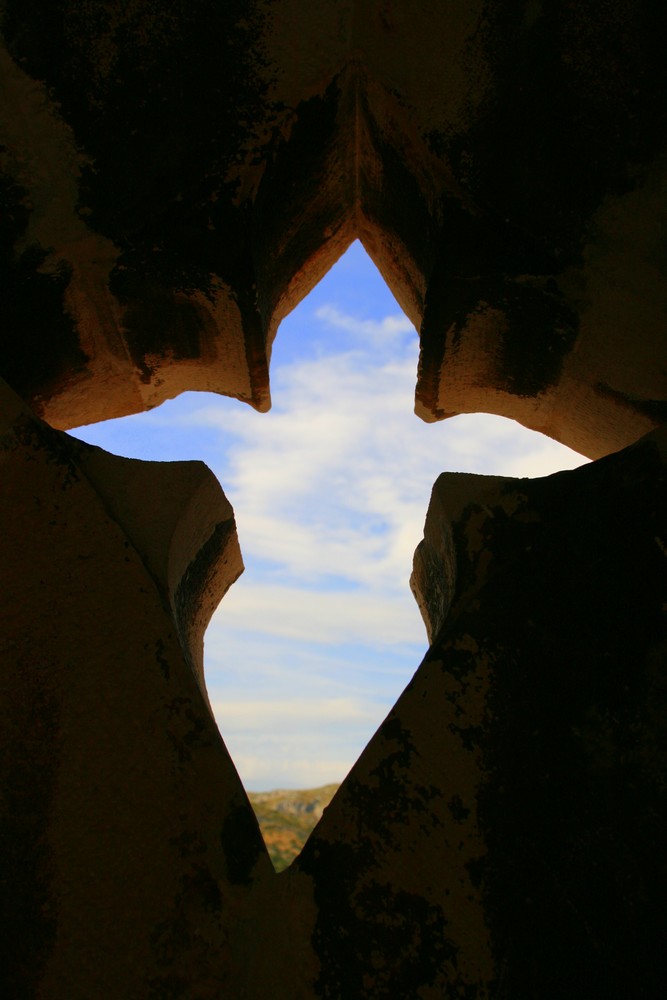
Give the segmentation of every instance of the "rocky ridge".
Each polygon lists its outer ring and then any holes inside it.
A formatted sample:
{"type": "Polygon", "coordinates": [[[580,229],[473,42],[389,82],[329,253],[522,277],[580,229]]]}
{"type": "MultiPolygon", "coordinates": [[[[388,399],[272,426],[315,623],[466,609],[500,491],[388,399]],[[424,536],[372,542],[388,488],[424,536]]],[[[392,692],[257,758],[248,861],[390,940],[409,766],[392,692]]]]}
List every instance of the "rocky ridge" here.
{"type": "Polygon", "coordinates": [[[339,786],[333,783],[315,789],[303,790],[277,790],[265,792],[250,792],[248,796],[256,815],[270,856],[277,872],[285,869],[299,853],[311,831],[319,821],[339,786]]]}

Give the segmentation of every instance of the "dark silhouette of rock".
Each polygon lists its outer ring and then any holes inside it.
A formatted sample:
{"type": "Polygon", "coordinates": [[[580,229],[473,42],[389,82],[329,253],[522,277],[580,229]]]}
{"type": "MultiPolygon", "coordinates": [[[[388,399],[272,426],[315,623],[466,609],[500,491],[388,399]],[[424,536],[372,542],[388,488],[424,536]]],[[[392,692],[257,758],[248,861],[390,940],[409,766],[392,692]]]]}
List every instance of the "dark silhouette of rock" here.
{"type": "Polygon", "coordinates": [[[667,412],[665,198],[666,96],[665,10],[642,0],[555,4],[533,0],[453,0],[450,4],[283,0],[130,0],[5,0],[0,11],[0,311],[2,541],[0,545],[1,995],[16,1000],[207,1000],[224,996],[249,1000],[662,1000],[665,980],[665,580],[664,422],[667,412]],[[598,460],[584,468],[533,482],[439,478],[412,581],[433,642],[425,659],[288,870],[275,874],[249,802],[209,711],[201,665],[201,637],[210,611],[241,569],[231,509],[202,465],[133,463],[86,448],[60,431],[153,406],[186,389],[209,389],[269,408],[269,357],[280,320],[316,283],[354,238],[360,238],[422,338],[415,409],[427,421],[473,411],[503,413],[598,460]]]}

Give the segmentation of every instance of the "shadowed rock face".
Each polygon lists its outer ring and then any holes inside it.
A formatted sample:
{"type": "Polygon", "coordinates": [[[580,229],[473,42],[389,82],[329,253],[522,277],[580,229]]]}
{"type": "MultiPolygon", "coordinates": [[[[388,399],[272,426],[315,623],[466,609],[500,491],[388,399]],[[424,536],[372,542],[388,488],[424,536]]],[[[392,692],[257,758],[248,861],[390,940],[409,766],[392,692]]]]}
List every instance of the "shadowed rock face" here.
{"type": "Polygon", "coordinates": [[[354,237],[361,237],[399,301],[423,333],[416,409],[427,420],[476,409],[506,413],[595,457],[632,441],[664,418],[664,228],[665,68],[660,42],[663,15],[642,2],[593,4],[459,2],[443,5],[323,2],[314,13],[297,0],[183,4],[178,0],[124,4],[6,0],[2,59],[3,245],[5,338],[0,372],[17,391],[56,426],[66,427],[142,409],[188,388],[210,389],[244,399],[262,410],[269,405],[268,359],[279,319],[300,300],[354,237]]]}
{"type": "Polygon", "coordinates": [[[647,3],[456,2],[445,4],[255,2],[4,0],[0,60],[1,503],[5,530],[0,555],[2,866],[1,994],[20,1000],[241,997],[454,1000],[658,1000],[664,989],[665,683],[665,445],[660,427],[665,418],[665,16],[647,3]],[[242,568],[230,506],[201,465],[130,463],[74,442],[59,429],[147,408],[186,389],[211,389],[268,408],[270,347],[280,322],[356,236],[362,239],[402,306],[422,331],[415,408],[427,421],[474,409],[503,413],[598,459],[586,468],[533,482],[444,475],[436,483],[412,582],[433,645],[412,681],[340,789],[295,864],[277,876],[207,703],[200,642],[210,613],[242,568]]]}

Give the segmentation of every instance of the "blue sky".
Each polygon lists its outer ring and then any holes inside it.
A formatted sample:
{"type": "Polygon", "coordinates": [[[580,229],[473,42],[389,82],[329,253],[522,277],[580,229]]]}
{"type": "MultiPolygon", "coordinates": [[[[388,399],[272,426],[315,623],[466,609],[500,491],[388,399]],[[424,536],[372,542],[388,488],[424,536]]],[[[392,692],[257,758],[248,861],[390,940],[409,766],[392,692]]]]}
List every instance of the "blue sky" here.
{"type": "Polygon", "coordinates": [[[408,584],[414,549],[420,540],[432,483],[443,470],[534,477],[582,464],[586,459],[551,440],[501,418],[481,413],[426,425],[413,414],[419,339],[359,243],[355,243],[299,307],[283,321],[274,344],[271,366],[272,411],[262,415],[234,399],[189,392],[150,412],[76,430],[75,435],[116,454],[151,460],[201,459],[213,470],[234,507],[246,571],[227,594],[213,618],[205,639],[205,669],[210,697],[223,737],[248,790],[316,786],[342,779],[417,668],[426,650],[426,633],[408,584]]]}

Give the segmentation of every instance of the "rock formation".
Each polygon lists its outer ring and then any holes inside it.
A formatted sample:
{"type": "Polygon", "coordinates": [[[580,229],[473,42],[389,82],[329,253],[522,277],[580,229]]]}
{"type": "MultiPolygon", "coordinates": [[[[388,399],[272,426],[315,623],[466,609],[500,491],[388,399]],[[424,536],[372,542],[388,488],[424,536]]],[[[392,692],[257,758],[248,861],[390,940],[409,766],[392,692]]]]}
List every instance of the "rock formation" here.
{"type": "Polygon", "coordinates": [[[664,992],[665,802],[665,418],[667,411],[665,198],[667,107],[663,11],[645,0],[555,4],[542,0],[455,0],[446,4],[353,0],[190,0],[4,0],[0,7],[2,502],[0,647],[2,651],[2,995],[20,1000],[279,998],[527,1000],[654,1000],[664,992]],[[415,410],[426,421],[477,410],[507,415],[598,460],[584,469],[533,482],[446,476],[437,482],[412,582],[433,646],[289,871],[274,873],[248,801],[210,714],[202,672],[201,639],[208,615],[241,569],[231,509],[202,465],[131,463],[80,445],[62,432],[77,425],[148,408],[186,389],[210,389],[268,409],[270,348],[283,318],[355,238],[360,238],[422,337],[415,410]]]}
{"type": "Polygon", "coordinates": [[[339,786],[334,783],[314,789],[304,790],[275,790],[267,792],[249,792],[248,796],[258,820],[264,841],[276,871],[281,871],[288,867],[302,849],[307,838],[321,818],[339,786]]]}

